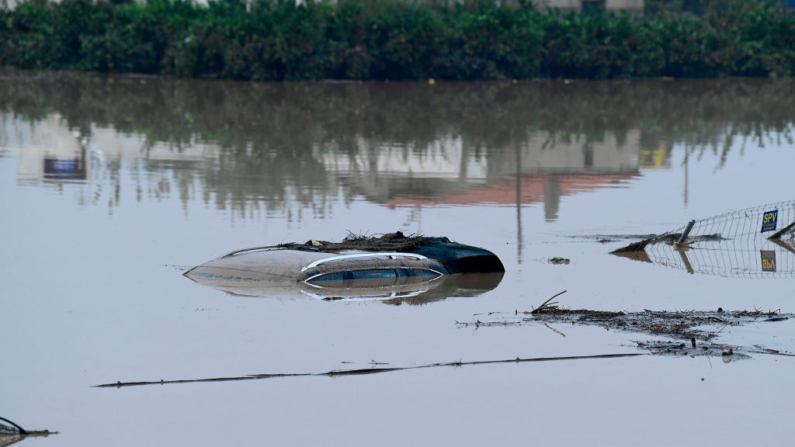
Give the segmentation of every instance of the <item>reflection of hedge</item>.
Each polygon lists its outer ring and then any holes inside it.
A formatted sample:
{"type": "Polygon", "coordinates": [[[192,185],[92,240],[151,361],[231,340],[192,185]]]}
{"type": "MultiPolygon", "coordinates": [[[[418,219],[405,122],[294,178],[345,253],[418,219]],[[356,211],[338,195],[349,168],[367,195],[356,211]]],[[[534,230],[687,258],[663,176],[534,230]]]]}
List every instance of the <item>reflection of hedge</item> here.
{"type": "Polygon", "coordinates": [[[341,1],[339,5],[323,3],[295,6],[295,2],[261,0],[248,12],[240,0],[222,0],[204,8],[180,1],[149,0],[147,5],[86,0],[65,0],[59,4],[31,0],[10,12],[0,12],[0,65],[29,68],[172,74],[185,77],[214,77],[251,80],[348,79],[487,79],[540,77],[609,78],[662,76],[707,77],[741,75],[795,74],[795,16],[765,0],[723,0],[716,13],[703,16],[663,13],[635,19],[626,15],[561,13],[541,11],[531,6],[499,7],[486,0],[451,6],[424,6],[386,0],[365,2],[341,1]]]}
{"type": "Polygon", "coordinates": [[[676,81],[590,82],[536,81],[530,82],[428,83],[247,83],[111,76],[10,72],[0,76],[0,113],[13,114],[25,120],[37,122],[53,112],[62,116],[70,128],[89,136],[93,125],[146,136],[150,143],[168,143],[177,148],[201,141],[219,145],[227,152],[246,157],[255,152],[299,155],[311,152],[315,144],[355,150],[364,142],[375,148],[388,143],[421,152],[442,138],[461,137],[471,146],[493,151],[524,146],[536,131],[562,138],[574,137],[589,141],[600,141],[610,134],[622,141],[627,133],[636,129],[655,138],[695,145],[710,145],[725,136],[758,138],[790,135],[795,118],[795,80],[744,79],[676,81]]]}

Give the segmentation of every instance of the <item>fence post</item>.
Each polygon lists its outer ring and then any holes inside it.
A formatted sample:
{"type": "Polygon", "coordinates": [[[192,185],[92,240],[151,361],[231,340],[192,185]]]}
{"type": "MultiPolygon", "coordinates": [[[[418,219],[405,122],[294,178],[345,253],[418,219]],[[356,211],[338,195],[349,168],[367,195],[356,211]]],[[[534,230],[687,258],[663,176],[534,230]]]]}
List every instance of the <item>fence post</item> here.
{"type": "Polygon", "coordinates": [[[677,243],[677,244],[681,244],[685,242],[687,238],[695,223],[695,220],[691,220],[680,237],[677,243]]]}

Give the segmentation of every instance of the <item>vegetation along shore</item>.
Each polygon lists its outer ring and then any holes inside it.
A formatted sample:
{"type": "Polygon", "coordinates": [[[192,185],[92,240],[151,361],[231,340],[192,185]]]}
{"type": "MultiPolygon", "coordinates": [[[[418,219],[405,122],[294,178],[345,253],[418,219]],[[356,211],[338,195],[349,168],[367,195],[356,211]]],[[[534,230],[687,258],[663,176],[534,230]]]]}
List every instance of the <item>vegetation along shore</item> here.
{"type": "Polygon", "coordinates": [[[46,0],[33,0],[0,11],[0,67],[7,68],[132,73],[258,81],[341,80],[415,80],[419,79],[462,80],[551,78],[613,79],[667,77],[789,76],[795,73],[795,14],[781,2],[762,0],[701,0],[696,8],[683,8],[681,1],[649,0],[644,15],[614,14],[596,9],[584,12],[564,12],[521,1],[506,6],[493,1],[447,2],[354,1],[318,2],[221,0],[204,5],[179,0],[119,1],[66,0],[56,3],[46,0]]]}

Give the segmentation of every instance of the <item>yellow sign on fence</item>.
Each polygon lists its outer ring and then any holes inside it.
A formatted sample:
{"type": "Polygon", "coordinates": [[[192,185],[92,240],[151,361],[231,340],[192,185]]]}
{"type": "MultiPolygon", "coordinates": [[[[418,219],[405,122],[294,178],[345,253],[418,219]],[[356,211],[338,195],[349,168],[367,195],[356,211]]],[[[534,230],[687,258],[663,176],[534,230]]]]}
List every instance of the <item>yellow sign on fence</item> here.
{"type": "Polygon", "coordinates": [[[778,210],[773,211],[765,212],[763,216],[763,220],[761,232],[763,233],[769,231],[776,231],[778,210]]]}

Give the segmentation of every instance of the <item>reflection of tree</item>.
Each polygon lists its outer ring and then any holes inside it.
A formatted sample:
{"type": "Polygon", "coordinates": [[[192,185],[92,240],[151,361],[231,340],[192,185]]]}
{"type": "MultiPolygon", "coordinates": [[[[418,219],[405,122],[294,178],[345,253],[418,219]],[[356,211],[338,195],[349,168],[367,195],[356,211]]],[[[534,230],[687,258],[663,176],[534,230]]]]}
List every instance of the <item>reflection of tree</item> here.
{"type": "Polygon", "coordinates": [[[0,91],[0,110],[17,112],[28,119],[39,119],[56,110],[73,127],[90,133],[90,125],[111,126],[120,131],[145,134],[150,142],[169,142],[177,151],[198,139],[220,145],[230,153],[257,161],[273,150],[291,152],[295,157],[308,152],[314,142],[333,142],[342,148],[355,146],[357,138],[403,145],[417,151],[452,131],[482,148],[505,149],[511,141],[524,142],[528,133],[541,129],[561,139],[584,136],[586,140],[601,141],[608,132],[622,142],[628,131],[635,129],[686,143],[709,145],[731,125],[735,134],[760,139],[769,132],[787,131],[795,105],[790,101],[795,85],[792,81],[729,80],[717,81],[606,83],[595,82],[566,84],[555,82],[503,83],[393,84],[267,84],[66,75],[39,79],[14,78],[1,81],[7,86],[0,91]]]}
{"type": "MultiPolygon", "coordinates": [[[[443,83],[434,85],[397,83],[383,84],[267,84],[59,74],[23,75],[6,74],[0,81],[0,111],[33,121],[58,112],[69,127],[90,138],[93,127],[111,127],[122,133],[144,136],[143,152],[161,143],[180,153],[199,142],[220,148],[216,162],[170,164],[177,190],[184,199],[199,180],[204,200],[245,213],[244,206],[284,207],[287,191],[300,203],[310,205],[327,201],[332,181],[315,152],[333,151],[335,155],[354,156],[364,143],[373,152],[386,145],[421,154],[439,140],[459,138],[467,152],[481,158],[517,149],[542,132],[547,136],[544,150],[553,150],[562,142],[582,144],[586,166],[592,144],[610,139],[623,147],[630,132],[640,130],[642,150],[663,148],[660,156],[669,158],[671,143],[683,143],[696,161],[710,150],[724,163],[733,140],[739,137],[760,145],[771,137],[791,139],[790,132],[795,106],[792,101],[795,85],[793,81],[739,80],[670,82],[648,81],[626,83],[604,82],[443,83]]],[[[148,173],[164,169],[164,164],[150,160],[141,168],[148,173]]]]}

